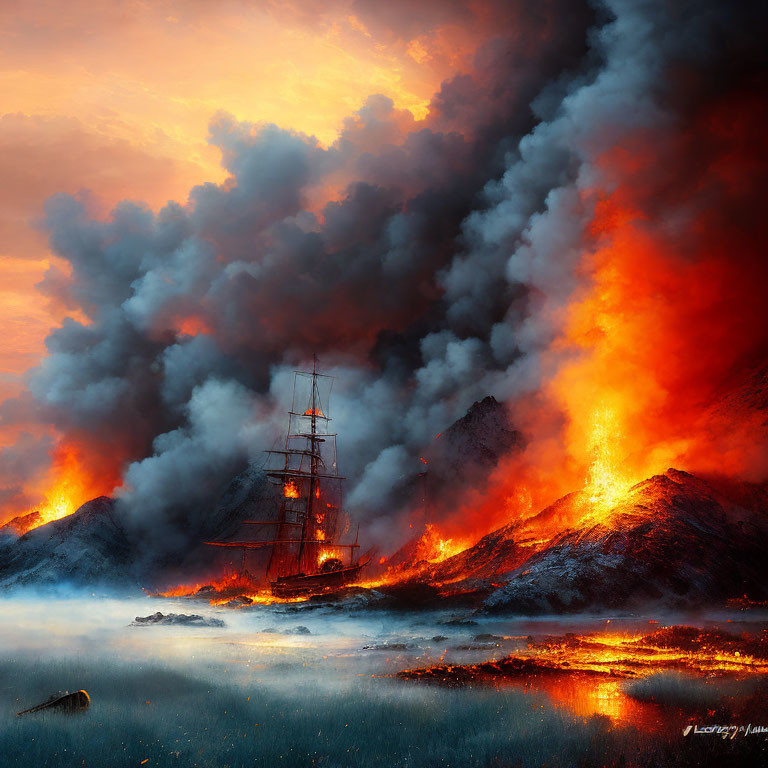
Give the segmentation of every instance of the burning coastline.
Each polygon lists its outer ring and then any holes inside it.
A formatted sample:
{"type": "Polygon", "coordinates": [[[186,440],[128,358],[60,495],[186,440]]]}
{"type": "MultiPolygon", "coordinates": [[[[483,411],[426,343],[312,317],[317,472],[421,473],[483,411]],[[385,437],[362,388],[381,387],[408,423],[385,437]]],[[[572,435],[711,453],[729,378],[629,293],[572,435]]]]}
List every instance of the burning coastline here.
{"type": "Polygon", "coordinates": [[[661,2],[642,8],[612,0],[599,10],[556,2],[543,14],[498,8],[461,72],[450,75],[419,119],[383,96],[373,96],[346,122],[332,145],[275,125],[252,125],[222,113],[211,122],[211,142],[221,150],[227,181],[194,187],[186,204],[170,203],[157,212],[126,201],[101,219],[75,196],[50,199],[42,225],[68,272],[52,272],[41,288],[72,312],[48,338],[48,355],[27,376],[26,391],[2,404],[3,425],[33,430],[1,453],[0,587],[69,585],[190,595],[233,607],[278,602],[313,605],[356,595],[360,605],[419,608],[459,606],[486,616],[707,609],[768,601],[768,423],[763,225],[757,206],[766,185],[765,104],[754,70],[764,55],[747,14],[723,8],[710,14],[661,2]],[[262,471],[261,453],[278,439],[295,367],[306,367],[316,351],[336,381],[333,430],[316,366],[307,392],[292,401],[287,437],[262,471]],[[726,55],[717,42],[725,29],[733,45],[726,55]],[[339,466],[350,480],[342,498],[339,466]]]}
{"type": "MultiPolygon", "coordinates": [[[[78,119],[6,114],[0,132],[16,148],[5,176],[8,217],[29,204],[19,173],[57,193],[24,218],[49,238],[35,269],[47,270],[37,289],[53,326],[27,372],[0,370],[0,575],[3,705],[8,713],[29,710],[10,699],[40,694],[52,679],[86,678],[67,689],[94,693],[86,728],[54,719],[0,723],[3,758],[21,764],[100,764],[115,755],[133,765],[317,765],[616,766],[765,763],[768,744],[760,728],[729,746],[742,724],[768,723],[768,269],[763,208],[768,179],[765,12],[757,3],[647,0],[462,0],[404,5],[357,0],[324,3],[202,4],[171,1],[107,14],[125,40],[114,47],[126,71],[106,67],[111,52],[95,9],[77,46],[53,51],[68,78],[72,50],[99,49],[99,85],[78,90],[77,104],[108,87],[152,104],[138,143],[183,146],[184,163],[202,151],[221,153],[219,176],[195,177],[155,207],[135,201],[137,187],[104,202],[76,176],[83,147],[48,140],[18,145],[19,124],[79,137],[78,119]],[[346,115],[324,140],[250,111],[253,93],[231,104],[208,98],[181,57],[162,77],[184,81],[188,96],[156,92],[124,73],[141,61],[142,77],[165,62],[131,49],[142,18],[156,42],[189,37],[196,61],[211,72],[274,80],[298,63],[260,51],[249,41],[248,61],[212,61],[199,39],[247,34],[261,13],[288,25],[291,39],[317,43],[343,77],[346,115]],[[199,111],[215,103],[207,135],[179,141],[164,120],[163,98],[199,111]],[[359,93],[355,57],[363,48],[375,63],[377,93],[359,93]],[[65,180],[39,164],[52,148],[69,164],[65,180]],[[728,744],[707,745],[701,723],[727,725],[728,744]]],[[[91,139],[106,147],[98,178],[121,176],[111,164],[136,126],[123,114],[101,109],[91,139]]],[[[26,61],[48,40],[43,6],[20,18],[26,61]]],[[[321,113],[324,100],[303,86],[287,96],[321,113]]],[[[24,343],[9,325],[7,347],[24,343]]],[[[151,161],[164,174],[176,163],[151,161]]]]}
{"type": "Polygon", "coordinates": [[[28,375],[25,391],[3,403],[3,425],[21,435],[0,460],[5,538],[57,524],[98,496],[118,498],[113,521],[133,547],[142,543],[145,573],[164,562],[167,579],[202,578],[204,563],[196,542],[229,535],[213,511],[227,489],[275,438],[294,367],[306,365],[315,350],[339,381],[337,425],[346,438],[339,459],[351,483],[344,503],[361,524],[361,539],[388,556],[429,529],[451,554],[508,525],[538,518],[528,549],[578,525],[572,505],[545,530],[539,512],[585,487],[597,525],[632,489],[673,467],[709,482],[716,474],[734,482],[760,485],[766,480],[766,267],[759,203],[766,179],[763,82],[755,77],[764,54],[748,10],[655,4],[644,7],[613,0],[599,6],[555,2],[539,13],[505,4],[477,16],[471,55],[442,84],[419,119],[381,95],[373,96],[342,125],[338,140],[328,146],[290,129],[246,123],[221,113],[212,121],[210,141],[221,150],[227,181],[194,187],[186,204],[172,202],[157,211],[126,201],[101,218],[76,196],[51,198],[41,225],[66,269],[52,269],[41,290],[71,312],[48,337],[48,354],[28,375]],[[489,394],[504,406],[503,429],[470,428],[446,448],[446,430],[489,394]],[[430,509],[424,510],[419,457],[427,459],[430,509]],[[733,43],[726,55],[718,41],[723,34],[733,43]]]}

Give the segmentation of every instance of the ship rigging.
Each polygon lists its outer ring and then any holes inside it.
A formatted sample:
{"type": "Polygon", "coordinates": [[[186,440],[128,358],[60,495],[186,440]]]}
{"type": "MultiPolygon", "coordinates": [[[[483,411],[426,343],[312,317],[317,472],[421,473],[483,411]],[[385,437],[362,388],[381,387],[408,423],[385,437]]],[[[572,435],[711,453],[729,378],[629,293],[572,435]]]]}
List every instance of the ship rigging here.
{"type": "Polygon", "coordinates": [[[342,508],[342,484],[345,478],[338,473],[336,434],[329,430],[331,420],[327,409],[334,378],[317,372],[317,356],[314,355],[312,372],[295,371],[292,402],[288,417],[288,428],[283,448],[267,451],[266,474],[282,491],[276,520],[243,520],[245,525],[258,527],[258,531],[274,533],[272,537],[234,541],[211,541],[206,544],[219,547],[242,548],[244,564],[245,554],[250,549],[270,548],[266,573],[273,594],[278,598],[325,592],[355,581],[361,569],[370,559],[370,555],[355,557],[359,546],[359,528],[353,543],[341,543],[338,539],[349,532],[349,520],[342,508]],[[327,382],[327,396],[322,398],[320,382],[327,382]]]}

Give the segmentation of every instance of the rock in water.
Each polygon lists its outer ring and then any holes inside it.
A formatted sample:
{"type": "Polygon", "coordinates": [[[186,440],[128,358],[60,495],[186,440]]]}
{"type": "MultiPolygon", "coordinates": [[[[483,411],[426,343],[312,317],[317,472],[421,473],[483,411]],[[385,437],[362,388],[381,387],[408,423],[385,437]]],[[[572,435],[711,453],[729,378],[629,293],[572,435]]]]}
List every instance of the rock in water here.
{"type": "Polygon", "coordinates": [[[180,626],[213,627],[225,627],[224,620],[213,618],[208,618],[195,614],[177,614],[173,613],[165,614],[157,612],[147,617],[136,617],[131,626],[169,625],[180,626]]]}
{"type": "Polygon", "coordinates": [[[283,629],[278,629],[273,627],[269,627],[262,630],[263,633],[289,635],[308,635],[312,633],[307,626],[299,625],[293,628],[283,629]]]}

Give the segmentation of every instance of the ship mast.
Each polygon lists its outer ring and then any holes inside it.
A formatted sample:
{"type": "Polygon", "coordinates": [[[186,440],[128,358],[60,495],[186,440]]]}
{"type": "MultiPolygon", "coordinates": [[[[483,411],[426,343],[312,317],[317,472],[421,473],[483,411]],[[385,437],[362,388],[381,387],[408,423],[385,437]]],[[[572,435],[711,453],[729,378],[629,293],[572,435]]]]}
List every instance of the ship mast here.
{"type": "Polygon", "coordinates": [[[336,542],[341,512],[341,483],[344,479],[337,471],[336,435],[318,423],[328,424],[331,420],[325,411],[319,388],[319,379],[334,381],[333,377],[319,373],[317,356],[313,355],[312,371],[295,371],[293,394],[284,449],[266,451],[271,456],[281,456],[280,466],[265,470],[268,477],[281,486],[282,494],[275,520],[245,520],[242,524],[266,526],[265,539],[255,540],[205,542],[218,547],[242,547],[244,554],[246,549],[271,548],[267,569],[268,578],[317,572],[325,558],[339,558],[338,551],[349,550],[350,563],[360,543],[344,544],[336,542]],[[297,383],[303,376],[311,380],[310,395],[297,393],[297,383]],[[274,532],[273,538],[268,538],[270,526],[274,532]]]}
{"type": "Polygon", "coordinates": [[[310,431],[308,439],[310,446],[310,469],[309,486],[306,503],[306,509],[299,550],[299,567],[301,571],[304,558],[305,545],[309,537],[309,525],[314,522],[313,508],[318,472],[318,459],[317,444],[320,439],[317,435],[317,403],[318,399],[317,384],[317,356],[313,353],[313,363],[310,412],[310,431]]]}

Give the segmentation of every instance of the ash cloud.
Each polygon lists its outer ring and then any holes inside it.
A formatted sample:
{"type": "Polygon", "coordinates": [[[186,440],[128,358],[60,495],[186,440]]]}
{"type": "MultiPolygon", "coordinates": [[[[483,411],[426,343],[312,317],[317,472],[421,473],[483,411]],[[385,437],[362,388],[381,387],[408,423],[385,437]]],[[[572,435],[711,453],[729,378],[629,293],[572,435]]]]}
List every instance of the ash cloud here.
{"type": "Polygon", "coordinates": [[[22,432],[14,444],[0,449],[0,506],[14,506],[19,507],[33,504],[36,500],[23,490],[26,483],[34,480],[39,473],[48,467],[54,443],[52,437],[47,434],[36,437],[27,432],[22,432]]]}
{"type": "MultiPolygon", "coordinates": [[[[410,470],[416,472],[422,446],[487,393],[509,402],[536,390],[551,372],[541,358],[561,329],[566,305],[586,284],[578,265],[592,244],[593,190],[610,183],[598,162],[601,152],[642,131],[665,131],[682,118],[681,94],[702,99],[725,58],[717,49],[720,36],[749,28],[749,9],[730,10],[699,3],[609,1],[590,8],[569,2],[517,3],[475,55],[474,69],[444,83],[425,122],[397,111],[386,97],[374,96],[347,122],[337,142],[325,149],[315,139],[271,125],[251,125],[221,113],[211,122],[210,137],[231,177],[225,184],[194,187],[186,204],[170,203],[156,214],[137,203],[121,203],[106,222],[91,219],[76,198],[61,195],[48,201],[45,218],[53,249],[72,264],[72,280],[52,279],[43,287],[62,301],[76,302],[91,318],[88,326],[69,320],[47,338],[49,355],[30,375],[29,389],[41,417],[64,433],[88,434],[97,445],[119,444],[126,467],[119,495],[126,524],[153,547],[176,551],[197,528],[227,481],[273,441],[291,369],[317,353],[327,371],[338,376],[334,398],[335,424],[342,436],[340,465],[351,481],[351,509],[381,531],[399,516],[387,493],[410,470]],[[316,205],[330,188],[343,191],[316,205]],[[201,334],[184,334],[190,322],[201,334]]],[[[359,4],[396,34],[414,35],[365,2],[359,4]]],[[[437,24],[450,9],[437,3],[418,25],[437,24]]],[[[753,66],[757,52],[748,46],[738,56],[753,66]]],[[[13,407],[5,406],[4,419],[13,420],[13,407]]]]}

